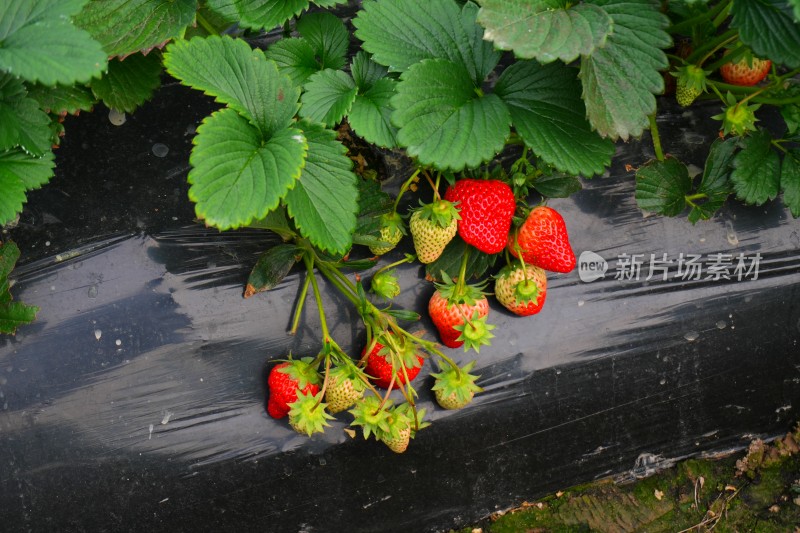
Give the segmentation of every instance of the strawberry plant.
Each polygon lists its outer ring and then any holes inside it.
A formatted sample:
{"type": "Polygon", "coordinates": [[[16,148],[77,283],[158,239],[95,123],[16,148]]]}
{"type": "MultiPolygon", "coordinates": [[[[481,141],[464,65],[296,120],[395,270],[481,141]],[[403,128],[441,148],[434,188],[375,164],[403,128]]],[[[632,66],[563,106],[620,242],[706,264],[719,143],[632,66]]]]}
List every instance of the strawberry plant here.
{"type": "MultiPolygon", "coordinates": [[[[323,431],[332,415],[353,417],[351,424],[400,453],[426,424],[418,402],[419,372],[430,368],[436,401],[445,409],[464,408],[480,390],[475,361],[458,362],[446,349],[480,350],[497,332],[491,321],[491,301],[530,321],[544,308],[548,276],[569,275],[576,265],[565,221],[549,200],[579,192],[582,180],[602,175],[611,165],[616,143],[650,137],[656,158],[638,163],[630,190],[642,210],[666,216],[686,215],[691,223],[709,219],[729,200],[757,206],[780,197],[794,217],[800,216],[800,7],[795,0],[584,0],[368,0],[347,2],[356,15],[338,18],[336,0],[4,0],[0,12],[0,226],[15,221],[29,192],[51,179],[64,116],[92,109],[98,102],[119,113],[130,113],[152,96],[166,75],[213,98],[220,106],[198,126],[189,161],[188,195],[199,221],[222,232],[252,227],[275,232],[285,240],[258,257],[243,293],[246,298],[271,289],[294,269],[303,273],[290,333],[296,332],[310,292],[321,323],[318,354],[297,354],[275,365],[269,379],[268,413],[307,435],[323,431]],[[697,177],[662,144],[657,125],[660,113],[677,109],[673,100],[719,122],[720,138],[709,145],[704,167],[697,177]],[[430,340],[409,325],[421,318],[415,311],[397,308],[391,300],[402,292],[392,269],[416,261],[425,266],[429,317],[439,335],[430,340]],[[348,354],[329,333],[319,285],[323,278],[357,309],[365,342],[348,354]],[[378,150],[401,152],[411,160],[411,170],[397,185],[354,163],[353,138],[378,150]],[[761,120],[770,110],[782,120],[778,127],[764,128],[761,120]],[[417,255],[397,255],[407,237],[417,255]],[[493,277],[495,295],[485,293],[493,277]]],[[[0,324],[12,306],[5,279],[17,256],[8,255],[0,272],[0,324]]],[[[14,312],[32,320],[32,309],[13,304],[14,312]]]]}

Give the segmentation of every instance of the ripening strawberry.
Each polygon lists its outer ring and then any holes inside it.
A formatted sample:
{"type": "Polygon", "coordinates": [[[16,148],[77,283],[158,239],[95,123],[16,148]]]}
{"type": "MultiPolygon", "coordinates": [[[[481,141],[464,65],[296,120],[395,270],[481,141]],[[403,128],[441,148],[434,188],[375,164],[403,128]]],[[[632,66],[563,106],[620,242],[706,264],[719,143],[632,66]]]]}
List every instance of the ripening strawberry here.
{"type": "Polygon", "coordinates": [[[526,264],[524,269],[522,264],[518,262],[506,266],[496,275],[495,296],[501,304],[512,312],[520,316],[528,316],[538,313],[545,303],[547,287],[546,273],[542,268],[526,264]]]}
{"type": "Polygon", "coordinates": [[[526,263],[554,272],[567,273],[572,271],[576,264],[575,256],[570,244],[566,227],[563,217],[554,209],[544,206],[538,206],[531,211],[525,221],[518,230],[515,237],[511,238],[508,246],[509,250],[514,257],[519,257],[518,249],[522,253],[522,257],[526,263]]]}
{"type": "Polygon", "coordinates": [[[458,205],[460,217],[458,224],[458,233],[465,242],[488,254],[494,254],[503,250],[507,243],[508,233],[516,207],[515,197],[510,186],[502,181],[489,179],[463,179],[458,181],[446,191],[445,199],[458,205]]]}
{"type": "MultiPolygon", "coordinates": [[[[400,338],[394,337],[392,341],[383,340],[383,343],[376,340],[372,349],[367,357],[367,363],[365,369],[366,374],[374,380],[375,385],[381,388],[389,388],[391,383],[393,389],[407,383],[406,376],[410,382],[418,375],[425,360],[419,355],[411,342],[406,342],[400,338]],[[392,379],[394,372],[396,377],[392,379]]],[[[367,346],[362,352],[362,357],[366,352],[367,346]]]]}
{"type": "Polygon", "coordinates": [[[735,62],[730,62],[721,66],[719,70],[721,77],[728,83],[741,86],[752,86],[762,81],[768,74],[771,68],[772,62],[768,59],[763,59],[751,57],[751,63],[747,62],[747,58],[741,58],[735,62]]]}
{"type": "Polygon", "coordinates": [[[424,264],[429,264],[439,258],[446,247],[456,234],[460,217],[458,211],[451,202],[439,199],[430,204],[424,205],[413,212],[409,224],[418,259],[424,264]]]}
{"type": "Polygon", "coordinates": [[[379,256],[387,253],[395,248],[405,234],[406,230],[405,223],[398,213],[392,212],[381,216],[380,221],[379,239],[387,244],[374,245],[369,247],[370,250],[374,255],[379,256]]]}
{"type": "Polygon", "coordinates": [[[457,348],[466,345],[465,350],[472,348],[479,352],[480,346],[490,344],[489,340],[494,336],[490,331],[495,327],[485,322],[489,311],[488,300],[479,287],[466,285],[460,288],[449,277],[445,275],[444,283],[436,284],[436,290],[429,301],[428,310],[430,318],[438,330],[442,343],[451,348],[457,348]]]}
{"type": "Polygon", "coordinates": [[[319,392],[321,381],[320,377],[316,370],[309,364],[310,358],[285,361],[274,366],[270,372],[267,383],[269,395],[267,410],[270,416],[274,418],[282,418],[288,416],[290,409],[289,404],[297,401],[299,392],[315,395],[319,392]]]}

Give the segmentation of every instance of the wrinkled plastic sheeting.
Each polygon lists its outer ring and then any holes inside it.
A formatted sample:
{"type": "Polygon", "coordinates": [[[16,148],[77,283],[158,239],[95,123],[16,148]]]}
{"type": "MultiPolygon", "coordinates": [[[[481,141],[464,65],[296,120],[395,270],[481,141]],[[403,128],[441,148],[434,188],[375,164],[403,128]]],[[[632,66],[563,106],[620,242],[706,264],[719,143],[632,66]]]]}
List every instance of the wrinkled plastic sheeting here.
{"type": "MultiPolygon", "coordinates": [[[[310,297],[297,336],[287,334],[303,274],[295,270],[273,291],[243,300],[243,284],[259,253],[279,242],[269,232],[218,232],[193,222],[185,180],[192,131],[212,106],[205,98],[170,84],[150,103],[117,128],[100,111],[69,120],[54,182],[33,194],[18,227],[10,233],[26,254],[15,275],[14,297],[42,308],[35,323],[0,341],[0,516],[5,530],[95,530],[438,531],[471,523],[493,512],[577,483],[608,475],[641,477],[680,458],[744,448],[753,437],[772,437],[791,428],[800,396],[800,226],[777,201],[749,209],[732,201],[713,220],[692,226],[685,220],[643,215],[634,203],[632,174],[624,166],[644,163],[648,143],[621,145],[610,175],[583,182],[586,188],[569,199],[549,202],[565,216],[576,255],[591,251],[608,264],[604,278],[582,282],[579,271],[549,277],[548,301],[539,316],[520,319],[491,303],[496,339],[479,353],[447,352],[461,362],[475,358],[484,392],[467,409],[448,413],[434,404],[429,361],[418,379],[419,405],[428,410],[432,426],[420,432],[404,455],[394,455],[381,444],[344,433],[349,415],[340,415],[325,434],[306,439],[264,413],[265,377],[271,359],[315,354],[320,346],[318,315],[310,297]],[[677,258],[697,254],[707,268],[719,253],[752,260],[759,253],[758,271],[737,279],[680,279],[677,258]],[[632,255],[640,253],[644,263],[638,279],[617,279],[632,255]],[[651,258],[673,260],[666,270],[647,278],[651,258]]],[[[353,307],[326,286],[323,295],[333,337],[352,354],[359,353],[365,338],[353,307]]],[[[715,134],[680,131],[685,118],[675,115],[662,120],[662,138],[670,150],[702,165],[703,144],[715,134]]],[[[402,289],[397,305],[422,312],[433,289],[419,266],[399,267],[402,289]]],[[[436,332],[425,317],[418,326],[432,339],[436,332]]]]}

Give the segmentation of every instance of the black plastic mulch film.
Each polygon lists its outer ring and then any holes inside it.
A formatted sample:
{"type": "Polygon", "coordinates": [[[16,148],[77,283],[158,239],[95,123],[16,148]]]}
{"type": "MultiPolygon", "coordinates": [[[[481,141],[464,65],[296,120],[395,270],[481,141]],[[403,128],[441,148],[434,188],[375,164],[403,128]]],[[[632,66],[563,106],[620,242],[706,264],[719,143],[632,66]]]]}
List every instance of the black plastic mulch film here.
{"type": "MultiPolygon", "coordinates": [[[[471,524],[493,512],[580,482],[605,476],[640,477],[684,457],[744,448],[753,437],[772,438],[792,428],[800,395],[800,225],[778,201],[750,209],[731,201],[713,220],[692,226],[685,218],[645,217],[635,204],[633,176],[624,165],[638,166],[651,157],[649,141],[620,144],[610,174],[587,182],[571,199],[550,201],[565,217],[576,255],[583,255],[583,270],[549,277],[548,300],[540,315],[520,320],[493,302],[491,319],[498,335],[480,354],[449,351],[460,362],[476,358],[483,392],[464,411],[443,411],[433,400],[428,362],[419,378],[420,402],[434,424],[420,432],[404,455],[395,455],[375,440],[352,439],[343,430],[350,417],[342,414],[324,434],[308,439],[265,413],[265,375],[271,359],[318,352],[320,344],[317,313],[306,312],[297,336],[287,335],[301,277],[293,271],[275,290],[243,300],[243,285],[258,254],[279,241],[266,232],[218,232],[196,224],[187,194],[188,157],[195,128],[214,106],[207,98],[171,82],[121,126],[111,125],[105,108],[67,120],[67,136],[57,154],[56,178],[31,195],[18,226],[8,233],[24,251],[12,290],[16,299],[42,307],[36,322],[0,339],[0,522],[2,531],[239,531],[312,532],[441,531],[471,524]],[[591,281],[593,269],[605,267],[605,276],[591,281]]],[[[680,110],[659,119],[664,144],[672,152],[700,166],[716,125],[705,116],[718,112],[715,105],[688,117],[680,110]]],[[[360,352],[364,336],[353,308],[330,289],[325,293],[333,337],[351,353],[360,352]]],[[[433,290],[418,265],[398,269],[403,289],[398,305],[422,312],[433,290]]],[[[425,317],[420,324],[432,339],[436,331],[425,317]]]]}

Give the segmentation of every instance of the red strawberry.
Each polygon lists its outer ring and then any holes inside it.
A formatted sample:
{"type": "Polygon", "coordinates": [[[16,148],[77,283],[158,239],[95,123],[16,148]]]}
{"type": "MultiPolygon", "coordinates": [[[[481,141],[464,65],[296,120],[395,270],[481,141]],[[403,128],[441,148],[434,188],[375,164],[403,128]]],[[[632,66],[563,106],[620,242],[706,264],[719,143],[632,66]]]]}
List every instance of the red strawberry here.
{"type": "Polygon", "coordinates": [[[269,397],[267,411],[274,418],[282,418],[288,415],[290,410],[289,404],[298,400],[298,391],[315,395],[319,392],[321,379],[316,370],[309,364],[310,358],[306,360],[291,360],[280,363],[273,367],[268,377],[269,397]]]}
{"type": "Polygon", "coordinates": [[[466,349],[475,348],[478,352],[481,345],[489,344],[489,340],[494,335],[489,332],[494,326],[487,324],[486,320],[489,310],[488,300],[478,287],[467,285],[460,289],[446,274],[444,283],[435,285],[437,288],[429,302],[428,311],[431,319],[439,332],[442,343],[451,348],[458,348],[467,343],[466,349]]]}
{"type": "Polygon", "coordinates": [[[546,274],[544,270],[532,265],[525,265],[524,270],[520,263],[505,266],[498,274],[495,286],[495,294],[499,302],[508,309],[519,316],[528,316],[538,313],[545,303],[547,286],[546,274]]]}
{"type": "Polygon", "coordinates": [[[566,225],[562,216],[554,209],[544,206],[540,206],[533,209],[517,232],[516,237],[511,238],[508,247],[514,257],[519,257],[517,246],[521,252],[525,262],[549,271],[564,273],[572,272],[576,264],[575,255],[570,245],[566,225]]]}
{"type": "Polygon", "coordinates": [[[719,72],[723,79],[728,83],[741,86],[752,86],[763,80],[768,74],[772,65],[771,60],[752,57],[752,63],[748,62],[746,58],[742,58],[735,62],[726,63],[720,67],[719,72]]]}
{"type": "Polygon", "coordinates": [[[515,198],[511,187],[500,180],[462,179],[446,191],[445,199],[453,203],[457,202],[461,219],[458,223],[458,233],[465,242],[488,254],[494,254],[503,250],[507,243],[508,233],[516,207],[515,198]]]}
{"type": "MultiPolygon", "coordinates": [[[[375,385],[382,388],[388,388],[391,383],[393,388],[397,388],[406,383],[406,375],[409,381],[414,379],[419,373],[425,360],[418,355],[412,343],[407,343],[392,336],[391,340],[381,339],[383,343],[376,340],[372,349],[367,357],[365,372],[374,379],[375,385]],[[396,378],[392,382],[392,373],[396,366],[396,378]]],[[[367,346],[362,352],[362,358],[366,352],[367,346]]]]}

